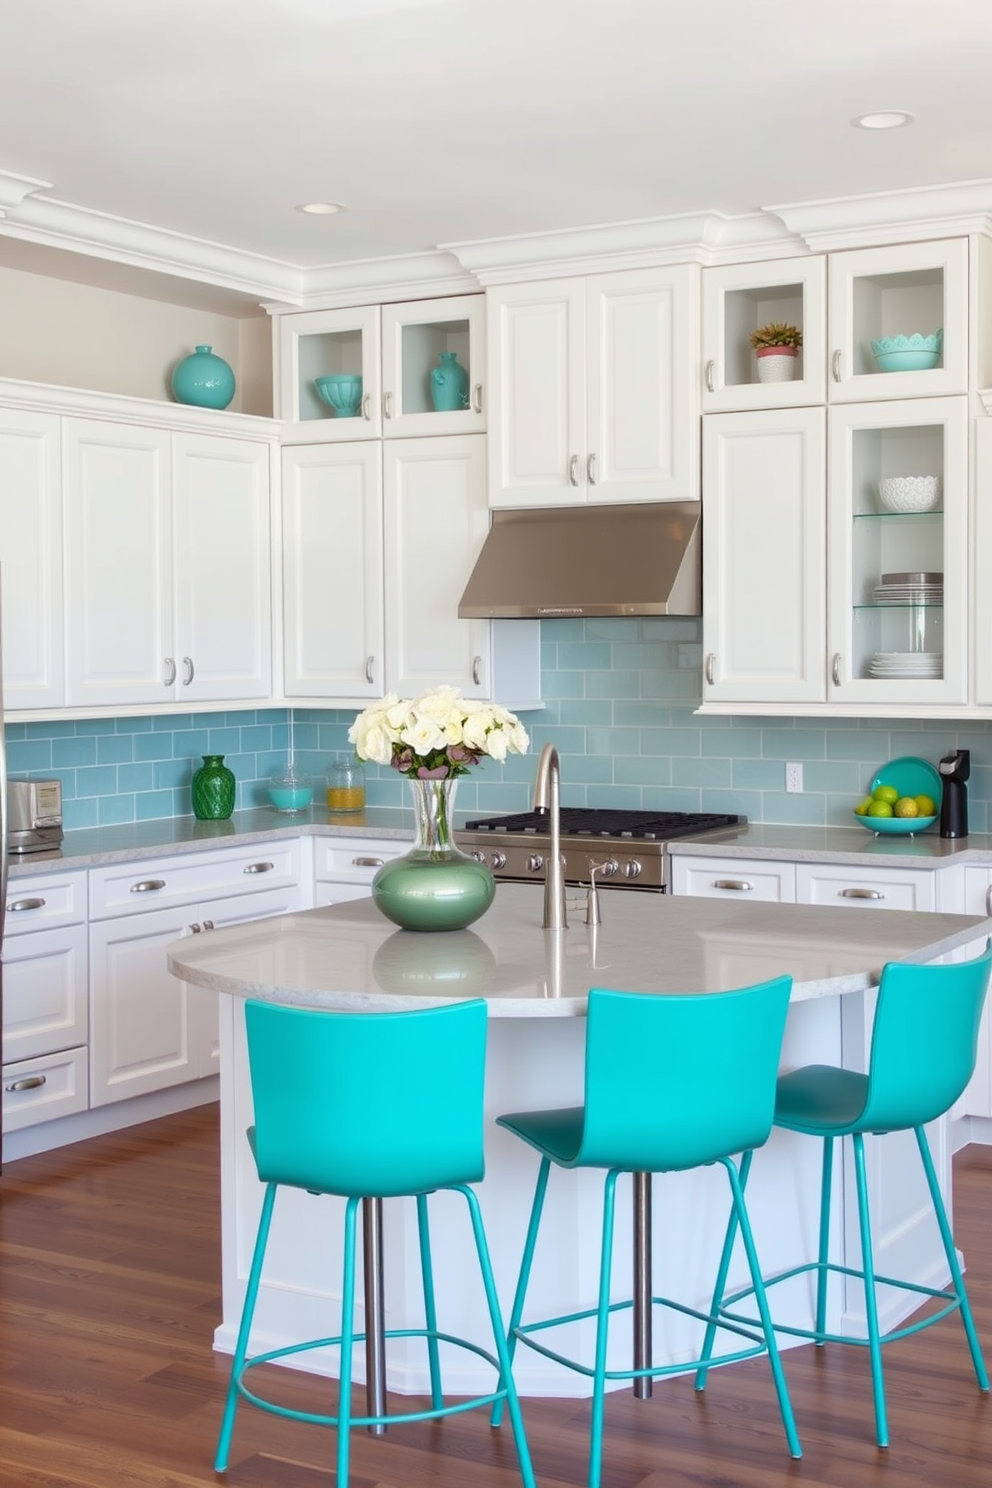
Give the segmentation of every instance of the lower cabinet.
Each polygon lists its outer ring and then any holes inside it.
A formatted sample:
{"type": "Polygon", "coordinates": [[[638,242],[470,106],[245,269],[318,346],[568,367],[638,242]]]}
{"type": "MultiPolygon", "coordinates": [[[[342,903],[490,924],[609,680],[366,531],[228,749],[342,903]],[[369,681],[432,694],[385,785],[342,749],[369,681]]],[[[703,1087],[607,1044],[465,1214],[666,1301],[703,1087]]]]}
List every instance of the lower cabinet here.
{"type": "Polygon", "coordinates": [[[754,861],[735,858],[680,856],[672,857],[672,892],[677,895],[754,901],[791,903],[796,901],[796,869],[795,864],[770,860],[754,861]]]}
{"type": "Polygon", "coordinates": [[[314,905],[323,906],[369,897],[375,874],[379,867],[409,850],[410,843],[398,839],[334,838],[315,838],[314,905]]]}

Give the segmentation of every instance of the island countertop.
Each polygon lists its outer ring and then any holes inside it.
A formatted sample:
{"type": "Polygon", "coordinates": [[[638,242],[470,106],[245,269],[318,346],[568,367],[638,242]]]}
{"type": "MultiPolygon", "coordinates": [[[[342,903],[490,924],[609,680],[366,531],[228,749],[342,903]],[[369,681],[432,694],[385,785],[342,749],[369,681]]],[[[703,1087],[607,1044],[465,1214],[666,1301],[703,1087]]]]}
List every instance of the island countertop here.
{"type": "Polygon", "coordinates": [[[981,939],[992,931],[992,921],[974,916],[769,903],[739,903],[636,893],[602,893],[602,924],[588,927],[575,912],[567,932],[541,930],[542,891],[539,886],[502,884],[490,911],[469,930],[424,934],[396,929],[368,899],[231,926],[173,942],[167,949],[169,970],[194,985],[253,998],[339,1010],[397,1010],[480,996],[487,999],[492,1017],[582,1016],[591,986],[658,994],[724,990],[788,973],[794,976],[794,1001],[865,990],[875,984],[886,960],[929,961],[981,939]]]}

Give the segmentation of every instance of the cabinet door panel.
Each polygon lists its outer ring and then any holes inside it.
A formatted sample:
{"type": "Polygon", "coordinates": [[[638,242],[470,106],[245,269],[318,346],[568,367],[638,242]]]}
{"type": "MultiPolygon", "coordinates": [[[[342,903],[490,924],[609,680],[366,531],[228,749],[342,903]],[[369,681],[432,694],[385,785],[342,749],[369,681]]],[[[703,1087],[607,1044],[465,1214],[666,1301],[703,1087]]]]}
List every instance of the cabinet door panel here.
{"type": "Polygon", "coordinates": [[[825,589],[826,521],[825,498],[825,420],[822,408],[707,416],[703,422],[704,499],[703,626],[704,652],[704,701],[814,702],[825,699],[825,589]]]}
{"type": "Polygon", "coordinates": [[[486,696],[488,684],[488,622],[458,618],[456,608],[489,526],[485,486],[485,436],[469,435],[391,442],[384,449],[385,570],[388,688],[402,695],[415,695],[434,685],[447,684],[461,688],[466,695],[486,696]]]}
{"type": "Polygon", "coordinates": [[[68,669],[67,701],[70,705],[160,703],[170,695],[168,658],[174,658],[171,584],[172,560],[170,526],[170,434],[166,431],[67,418],[62,422],[66,549],[68,669]]]}
{"type": "Polygon", "coordinates": [[[173,441],[173,479],[176,544],[176,648],[178,698],[191,703],[202,700],[268,698],[271,694],[271,604],[268,446],[246,441],[177,434],[173,441]]]}
{"type": "Polygon", "coordinates": [[[7,938],[3,953],[3,1063],[30,1058],[85,1044],[88,1030],[87,977],[87,926],[81,925],[7,938]]]}
{"type": "Polygon", "coordinates": [[[7,709],[58,707],[64,702],[63,603],[60,424],[57,416],[5,410],[0,415],[0,563],[2,571],[4,701],[7,709]]]}
{"type": "Polygon", "coordinates": [[[383,631],[381,454],[378,442],[345,447],[291,448],[283,453],[283,508],[285,693],[290,697],[373,699],[385,692],[383,631]]]}

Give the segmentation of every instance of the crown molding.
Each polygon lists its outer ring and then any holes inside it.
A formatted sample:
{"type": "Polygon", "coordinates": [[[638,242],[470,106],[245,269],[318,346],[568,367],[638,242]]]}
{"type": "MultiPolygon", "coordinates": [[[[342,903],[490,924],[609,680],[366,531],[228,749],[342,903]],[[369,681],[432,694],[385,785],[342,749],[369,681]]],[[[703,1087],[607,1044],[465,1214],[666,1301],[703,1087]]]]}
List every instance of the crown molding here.
{"type": "MultiPolygon", "coordinates": [[[[418,253],[313,267],[305,271],[306,288],[293,309],[314,310],[352,307],[373,301],[381,303],[481,292],[480,280],[464,269],[451,252],[439,249],[418,253]]],[[[285,302],[262,305],[271,313],[280,313],[286,310],[285,302]]]]}
{"type": "Polygon", "coordinates": [[[801,238],[811,251],[827,251],[976,234],[992,235],[992,180],[984,179],[876,194],[854,196],[766,207],[766,211],[780,218],[789,231],[801,238]]]}
{"type": "Polygon", "coordinates": [[[28,198],[38,191],[46,191],[52,188],[50,183],[5,171],[0,171],[0,218],[6,217],[11,210],[15,210],[28,198]]]}
{"type": "Polygon", "coordinates": [[[233,437],[251,437],[275,440],[284,428],[280,420],[226,410],[211,410],[163,400],[141,398],[92,390],[4,378],[0,378],[0,406],[42,412],[61,413],[97,417],[105,421],[156,426],[189,433],[211,432],[233,437]]]}

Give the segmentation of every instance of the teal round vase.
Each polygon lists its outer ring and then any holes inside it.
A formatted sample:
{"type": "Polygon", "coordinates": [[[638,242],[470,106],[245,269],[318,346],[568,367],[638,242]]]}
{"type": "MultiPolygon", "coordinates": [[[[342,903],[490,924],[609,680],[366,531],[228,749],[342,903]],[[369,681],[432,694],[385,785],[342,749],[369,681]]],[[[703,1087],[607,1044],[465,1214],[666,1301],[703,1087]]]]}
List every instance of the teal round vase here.
{"type": "Polygon", "coordinates": [[[171,379],[172,394],[178,403],[214,409],[226,409],[233,399],[236,385],[234,373],[228,363],[214,353],[209,345],[196,346],[195,352],[181,360],[173,371],[171,379]]]}
{"type": "Polygon", "coordinates": [[[416,825],[415,845],[408,853],[381,866],[372,881],[372,898],[383,915],[403,929],[422,931],[450,931],[462,929],[483,915],[493,902],[496,884],[489,867],[457,849],[450,834],[456,779],[426,780],[411,777],[416,825]]]}
{"type": "Polygon", "coordinates": [[[193,774],[191,785],[194,816],[199,820],[223,820],[230,817],[234,809],[236,793],[236,779],[232,771],[224,764],[222,755],[208,755],[203,757],[203,763],[193,774]]]}
{"type": "Polygon", "coordinates": [[[468,372],[458,363],[455,352],[439,352],[439,366],[432,369],[430,376],[432,398],[434,410],[439,412],[461,410],[468,408],[468,372]]]}

